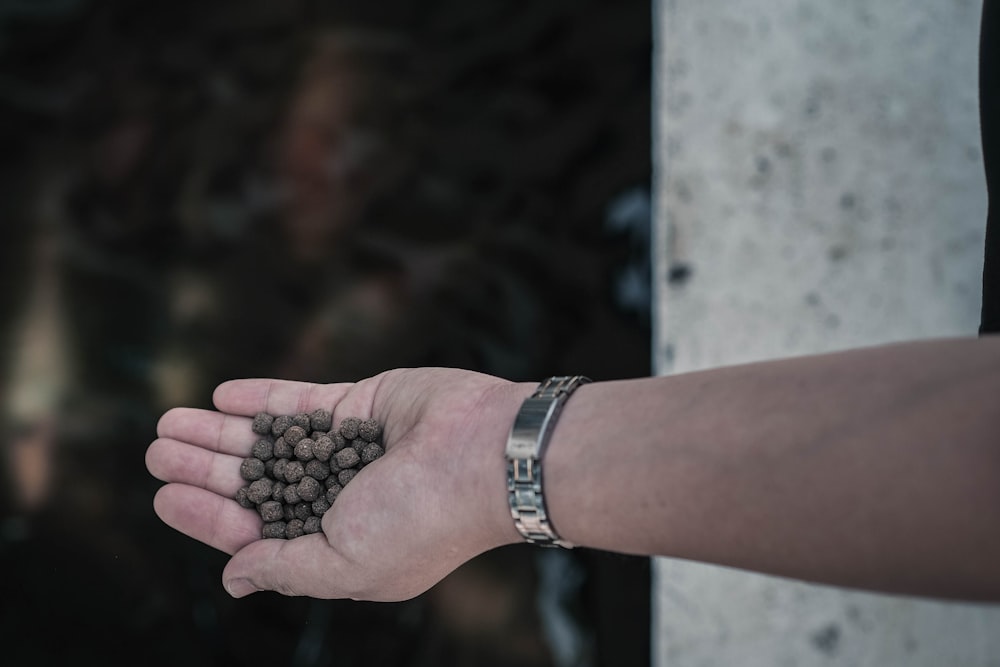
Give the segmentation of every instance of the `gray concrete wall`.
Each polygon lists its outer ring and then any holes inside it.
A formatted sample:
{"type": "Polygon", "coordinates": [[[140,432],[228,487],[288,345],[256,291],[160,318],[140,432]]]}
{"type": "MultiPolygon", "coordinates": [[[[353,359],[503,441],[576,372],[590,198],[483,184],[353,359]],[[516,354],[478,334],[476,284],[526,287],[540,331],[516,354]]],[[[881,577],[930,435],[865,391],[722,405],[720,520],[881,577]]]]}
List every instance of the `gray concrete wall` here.
{"type": "MultiPolygon", "coordinates": [[[[659,373],[683,372],[728,364],[910,339],[974,334],[978,323],[986,199],[978,132],[977,49],[980,3],[969,0],[659,0],[654,4],[656,56],[655,150],[655,363],[659,373]]],[[[1000,665],[1000,608],[932,602],[838,590],[660,558],[655,566],[654,658],[659,667],[694,665],[1000,665]]]]}

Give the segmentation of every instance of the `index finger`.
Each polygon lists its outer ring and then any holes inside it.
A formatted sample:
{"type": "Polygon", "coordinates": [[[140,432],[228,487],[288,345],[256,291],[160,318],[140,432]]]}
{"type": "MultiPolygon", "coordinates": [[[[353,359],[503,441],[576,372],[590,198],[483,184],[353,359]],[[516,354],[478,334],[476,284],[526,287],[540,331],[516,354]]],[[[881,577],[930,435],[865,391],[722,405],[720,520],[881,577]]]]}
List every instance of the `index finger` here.
{"type": "Polygon", "coordinates": [[[307,413],[319,408],[330,410],[344,397],[355,383],[320,384],[272,379],[240,379],[224,382],[218,386],[213,395],[213,402],[220,411],[237,415],[252,416],[260,412],[265,412],[273,415],[307,413]]]}

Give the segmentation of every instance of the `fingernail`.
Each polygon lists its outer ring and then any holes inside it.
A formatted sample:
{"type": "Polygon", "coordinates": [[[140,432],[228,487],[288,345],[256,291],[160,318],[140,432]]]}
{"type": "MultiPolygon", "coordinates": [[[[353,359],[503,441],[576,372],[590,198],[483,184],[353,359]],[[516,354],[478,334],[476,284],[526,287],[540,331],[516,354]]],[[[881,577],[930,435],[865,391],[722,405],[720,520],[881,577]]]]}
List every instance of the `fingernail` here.
{"type": "Polygon", "coordinates": [[[240,598],[250,594],[257,590],[250,580],[243,578],[236,578],[224,583],[225,590],[234,598],[240,598]]]}

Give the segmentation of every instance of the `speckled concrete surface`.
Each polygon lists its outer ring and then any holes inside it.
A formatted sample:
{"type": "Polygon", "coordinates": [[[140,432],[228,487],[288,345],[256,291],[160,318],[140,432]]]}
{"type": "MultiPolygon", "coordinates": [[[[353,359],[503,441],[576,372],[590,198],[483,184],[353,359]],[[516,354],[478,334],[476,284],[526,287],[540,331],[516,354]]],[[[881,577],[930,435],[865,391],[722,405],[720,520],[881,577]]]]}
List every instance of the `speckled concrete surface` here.
{"type": "MultiPolygon", "coordinates": [[[[977,84],[978,2],[966,0],[847,0],[833,4],[812,0],[659,0],[656,6],[656,80],[655,360],[659,373],[681,372],[735,363],[911,339],[974,334],[978,323],[986,200],[978,131],[977,84]]],[[[656,564],[654,655],[657,665],[1000,665],[1000,608],[935,603],[843,591],[663,559],[656,564]]]]}

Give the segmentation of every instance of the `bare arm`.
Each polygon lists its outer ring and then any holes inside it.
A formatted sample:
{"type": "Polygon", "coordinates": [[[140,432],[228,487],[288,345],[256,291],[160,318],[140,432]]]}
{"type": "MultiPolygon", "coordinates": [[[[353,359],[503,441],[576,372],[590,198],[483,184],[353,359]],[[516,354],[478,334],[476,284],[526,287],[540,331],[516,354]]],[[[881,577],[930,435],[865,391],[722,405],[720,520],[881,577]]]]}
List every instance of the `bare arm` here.
{"type": "MultiPolygon", "coordinates": [[[[1000,339],[971,339],[898,345],[657,378],[591,384],[579,389],[567,403],[545,458],[546,495],[554,526],[572,543],[604,549],[693,559],[833,584],[916,594],[1000,600],[1000,391],[1000,339]]],[[[264,589],[323,597],[400,599],[421,593],[467,559],[493,547],[519,540],[506,505],[503,448],[514,414],[534,386],[445,368],[392,371],[355,384],[321,385],[246,379],[221,385],[215,396],[220,413],[179,409],[165,414],[146,457],[150,471],[169,483],[157,496],[156,509],[167,523],[234,556],[223,575],[232,594],[264,589]],[[260,520],[230,499],[241,483],[236,468],[250,446],[248,416],[260,410],[288,413],[316,407],[334,408],[335,417],[372,415],[386,424],[387,455],[367,468],[346,488],[323,520],[324,533],[285,542],[258,539],[260,520]]]]}

